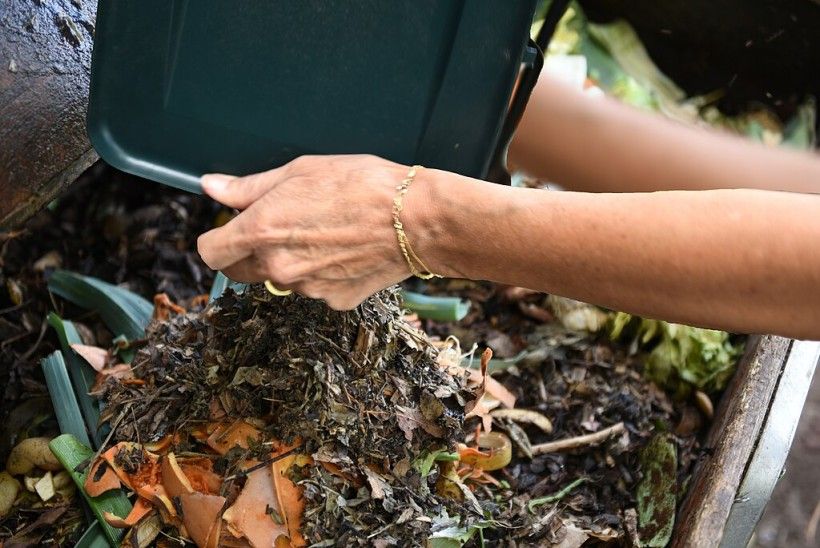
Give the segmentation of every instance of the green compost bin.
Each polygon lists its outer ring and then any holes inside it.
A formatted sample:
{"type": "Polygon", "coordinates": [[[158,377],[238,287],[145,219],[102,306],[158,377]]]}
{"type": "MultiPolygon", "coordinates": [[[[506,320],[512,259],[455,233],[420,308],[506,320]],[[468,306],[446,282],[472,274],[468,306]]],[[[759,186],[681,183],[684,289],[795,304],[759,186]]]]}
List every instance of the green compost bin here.
{"type": "Polygon", "coordinates": [[[100,0],[94,46],[88,120],[89,137],[100,156],[116,168],[172,186],[197,192],[202,173],[221,172],[240,175],[274,168],[304,154],[370,153],[406,164],[416,163],[482,178],[486,173],[499,138],[513,84],[525,49],[537,0],[100,0]]]}

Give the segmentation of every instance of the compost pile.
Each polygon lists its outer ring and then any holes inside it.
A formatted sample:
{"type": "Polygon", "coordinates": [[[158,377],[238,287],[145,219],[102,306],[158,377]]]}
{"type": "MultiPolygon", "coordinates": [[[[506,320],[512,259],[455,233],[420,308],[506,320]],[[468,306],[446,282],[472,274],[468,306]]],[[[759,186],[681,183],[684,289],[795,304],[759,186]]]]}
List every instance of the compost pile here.
{"type": "MultiPolygon", "coordinates": [[[[659,421],[667,421],[674,412],[667,395],[642,379],[624,354],[616,355],[609,345],[551,323],[522,331],[517,339],[528,348],[516,360],[496,362],[503,384],[484,375],[492,352],[484,351],[481,370],[461,368],[461,349],[453,339],[435,344],[406,320],[396,289],[380,292],[351,312],[333,312],[324,303],[295,296],[277,299],[259,285],[238,295],[231,290],[201,312],[185,313],[178,307],[157,307],[156,315],[172,318],[152,323],[126,377],[104,379],[105,421],[113,425],[112,444],[92,470],[86,487],[90,492],[115,475],[144,500],[154,500],[171,537],[183,534],[201,546],[247,542],[258,547],[285,535],[292,544],[338,544],[421,545],[425,539],[464,542],[479,534],[486,540],[565,542],[576,546],[591,538],[601,541],[637,540],[639,535],[635,504],[636,470],[666,467],[644,481],[647,499],[666,498],[666,516],[642,525],[643,535],[657,534],[674,514],[678,468],[676,444],[685,449],[681,470],[690,467],[694,438],[654,437],[654,455],[640,457],[659,421]],[[175,474],[192,486],[179,491],[167,476],[175,474]],[[209,516],[204,527],[190,521],[193,514],[209,516]],[[217,498],[211,512],[196,499],[217,498]],[[262,521],[236,518],[255,511],[262,521]]],[[[132,525],[151,509],[148,505],[136,508],[132,525]]],[[[120,487],[116,480],[103,488],[120,487]]]]}
{"type": "Polygon", "coordinates": [[[396,290],[381,291],[352,312],[334,312],[321,302],[298,297],[275,298],[260,286],[249,288],[240,296],[230,291],[202,313],[185,314],[149,327],[147,343],[137,354],[131,366],[138,383],[110,381],[105,410],[116,441],[160,441],[168,435],[175,436],[171,449],[178,456],[194,449],[181,433],[205,431],[215,452],[213,468],[237,481],[224,483],[220,490],[230,505],[245,477],[246,462],[269,460],[270,444],[246,443],[239,437],[236,445],[220,431],[214,436],[215,424],[233,430],[240,422],[259,429],[258,440],[276,440],[328,468],[303,468],[304,495],[308,505],[301,531],[312,543],[329,537],[346,545],[356,539],[364,541],[378,530],[383,538],[405,542],[427,535],[430,522],[414,521],[425,510],[447,506],[434,492],[419,490],[419,475],[411,473],[411,461],[426,451],[452,447],[461,435],[465,404],[476,397],[467,389],[464,378],[451,375],[436,364],[434,349],[426,338],[402,320],[396,290]],[[228,452],[212,442],[222,437],[228,452]],[[360,492],[364,479],[370,488],[360,492]]]}
{"type": "MultiPolygon", "coordinates": [[[[469,315],[459,322],[423,320],[403,311],[395,289],[378,294],[354,312],[334,312],[320,302],[297,297],[276,298],[257,286],[240,294],[229,291],[209,306],[203,298],[211,276],[194,254],[194,236],[219,220],[220,212],[203,199],[155,187],[149,192],[129,192],[137,183],[131,180],[107,193],[82,188],[5,241],[5,283],[21,290],[22,300],[4,305],[1,326],[16,336],[1,347],[14,389],[5,404],[20,400],[8,423],[10,448],[26,437],[52,438],[60,432],[42,403],[45,390],[37,361],[62,345],[44,318],[54,308],[78,328],[90,364],[99,370],[95,393],[104,400],[102,439],[110,435],[96,459],[91,449],[79,470],[89,482],[82,489],[93,494],[107,487],[130,494],[132,503],[106,520],[129,531],[126,541],[170,546],[183,536],[200,544],[242,545],[261,532],[298,543],[450,546],[502,542],[509,545],[606,543],[621,545],[668,536],[676,503],[699,452],[697,438],[707,423],[706,414],[685,400],[673,401],[644,374],[644,358],[629,345],[560,321],[553,301],[533,292],[485,283],[447,281],[410,287],[427,294],[460,295],[472,303],[469,315]],[[47,292],[45,282],[59,266],[131,287],[146,296],[162,291],[169,295],[155,300],[154,320],[142,336],[126,341],[114,337],[100,317],[47,292]],[[229,511],[219,536],[210,535],[211,519],[238,505],[256,508],[254,526],[229,511]],[[206,525],[187,527],[181,518],[192,504],[206,525]],[[47,420],[31,419],[30,407],[47,420]]],[[[62,472],[45,467],[17,476],[19,493],[3,523],[6,546],[72,545],[85,527],[80,494],[60,486],[62,472]],[[63,492],[44,502],[23,481],[41,481],[63,492]]]]}

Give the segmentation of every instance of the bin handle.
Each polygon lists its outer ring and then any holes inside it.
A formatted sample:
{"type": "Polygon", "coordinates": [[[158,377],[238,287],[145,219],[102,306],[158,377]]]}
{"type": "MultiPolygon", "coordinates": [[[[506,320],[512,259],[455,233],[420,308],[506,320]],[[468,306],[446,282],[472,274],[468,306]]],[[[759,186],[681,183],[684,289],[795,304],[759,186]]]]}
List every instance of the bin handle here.
{"type": "Polygon", "coordinates": [[[554,0],[550,5],[545,16],[544,22],[535,40],[530,39],[528,49],[534,49],[534,57],[531,64],[527,64],[521,74],[520,80],[509,107],[487,176],[487,180],[507,185],[511,185],[511,179],[506,167],[507,150],[512,137],[523,115],[525,108],[543,67],[545,54],[559,22],[570,4],[570,0],[554,0]]]}

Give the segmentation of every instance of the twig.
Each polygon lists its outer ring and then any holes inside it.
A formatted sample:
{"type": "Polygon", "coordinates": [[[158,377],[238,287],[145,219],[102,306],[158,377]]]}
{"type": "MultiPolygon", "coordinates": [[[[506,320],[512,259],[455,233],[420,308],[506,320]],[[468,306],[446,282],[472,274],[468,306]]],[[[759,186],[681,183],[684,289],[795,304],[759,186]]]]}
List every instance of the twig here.
{"type": "Polygon", "coordinates": [[[244,477],[254,471],[286,458],[292,455],[304,447],[300,445],[291,449],[286,452],[261,462],[237,473],[226,477],[223,481],[225,482],[244,477]]]}
{"type": "Polygon", "coordinates": [[[532,446],[532,451],[533,455],[539,455],[593,445],[599,444],[614,436],[624,432],[624,423],[620,422],[597,432],[585,435],[539,444],[532,446]]]}

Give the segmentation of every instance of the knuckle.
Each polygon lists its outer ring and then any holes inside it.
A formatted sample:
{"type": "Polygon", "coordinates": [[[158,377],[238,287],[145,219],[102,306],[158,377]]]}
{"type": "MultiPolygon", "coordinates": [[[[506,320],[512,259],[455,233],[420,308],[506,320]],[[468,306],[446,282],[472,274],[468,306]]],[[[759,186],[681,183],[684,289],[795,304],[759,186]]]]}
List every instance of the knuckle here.
{"type": "Polygon", "coordinates": [[[287,254],[282,252],[277,252],[270,255],[267,260],[265,266],[266,273],[273,279],[281,283],[289,284],[296,280],[298,273],[294,267],[287,254]]]}
{"type": "Polygon", "coordinates": [[[300,288],[299,293],[308,298],[313,299],[319,300],[324,298],[324,292],[321,287],[315,284],[305,284],[300,288]]]}

